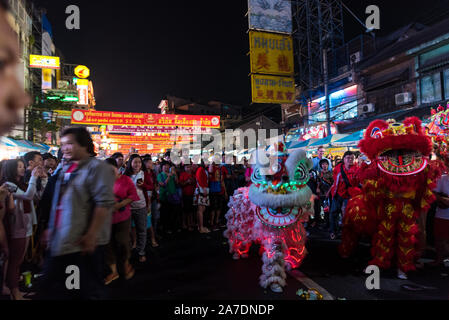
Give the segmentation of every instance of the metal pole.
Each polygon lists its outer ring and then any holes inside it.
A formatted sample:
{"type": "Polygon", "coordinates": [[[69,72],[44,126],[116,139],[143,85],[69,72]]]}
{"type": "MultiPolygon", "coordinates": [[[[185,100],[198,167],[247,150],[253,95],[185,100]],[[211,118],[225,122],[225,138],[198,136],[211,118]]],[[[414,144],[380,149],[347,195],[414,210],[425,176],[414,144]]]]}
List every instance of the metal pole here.
{"type": "Polygon", "coordinates": [[[323,67],[324,79],[325,99],[326,116],[327,126],[327,132],[326,136],[330,135],[331,134],[330,121],[330,112],[329,103],[328,82],[328,77],[327,58],[327,54],[326,49],[323,49],[323,67]]]}

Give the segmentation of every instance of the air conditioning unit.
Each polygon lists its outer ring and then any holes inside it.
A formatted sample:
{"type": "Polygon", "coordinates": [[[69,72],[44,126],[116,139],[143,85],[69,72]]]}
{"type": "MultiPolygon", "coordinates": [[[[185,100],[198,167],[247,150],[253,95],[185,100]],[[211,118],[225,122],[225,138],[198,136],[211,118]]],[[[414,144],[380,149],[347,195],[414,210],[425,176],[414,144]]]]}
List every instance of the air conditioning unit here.
{"type": "Polygon", "coordinates": [[[395,97],[395,102],[397,106],[400,105],[406,104],[412,102],[413,99],[412,94],[411,92],[406,92],[404,93],[396,94],[395,97]]]}
{"type": "Polygon", "coordinates": [[[360,116],[367,113],[374,112],[375,110],[373,102],[368,104],[358,105],[357,110],[358,108],[358,116],[360,116]]]}
{"type": "Polygon", "coordinates": [[[360,60],[360,51],[358,52],[356,52],[350,55],[350,63],[351,65],[359,62],[360,60]]]}

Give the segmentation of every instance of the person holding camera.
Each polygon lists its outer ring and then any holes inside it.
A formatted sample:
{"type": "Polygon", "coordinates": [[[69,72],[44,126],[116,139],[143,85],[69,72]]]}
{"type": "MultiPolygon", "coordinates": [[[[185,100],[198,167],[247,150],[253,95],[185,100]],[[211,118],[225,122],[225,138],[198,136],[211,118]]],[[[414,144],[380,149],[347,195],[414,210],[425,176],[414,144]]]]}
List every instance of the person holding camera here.
{"type": "Polygon", "coordinates": [[[162,162],[162,172],[158,174],[157,180],[159,184],[159,195],[161,203],[161,216],[162,224],[164,229],[168,234],[172,234],[176,226],[176,220],[177,216],[176,207],[181,204],[181,200],[177,191],[177,186],[178,180],[175,166],[171,166],[169,162],[162,162]]]}
{"type": "Polygon", "coordinates": [[[17,159],[15,160],[9,160],[4,163],[2,167],[2,175],[9,192],[12,193],[14,201],[14,210],[7,210],[5,221],[5,226],[8,242],[8,247],[9,255],[6,270],[6,285],[9,290],[11,300],[26,300],[23,293],[19,289],[20,267],[24,259],[25,253],[29,244],[29,241],[33,233],[33,225],[37,224],[37,220],[33,201],[36,191],[38,177],[43,176],[43,169],[39,167],[34,168],[28,185],[24,182],[25,170],[25,163],[21,160],[17,159]]]}
{"type": "Polygon", "coordinates": [[[136,246],[139,257],[139,262],[146,262],[146,254],[145,250],[147,238],[147,203],[145,195],[146,191],[144,184],[144,171],[142,170],[143,164],[141,157],[137,154],[132,154],[129,159],[124,175],[130,177],[136,187],[137,194],[139,199],[131,203],[131,216],[136,228],[137,241],[136,246]]]}
{"type": "Polygon", "coordinates": [[[113,166],[116,178],[114,185],[114,194],[116,198],[116,202],[112,219],[112,226],[110,242],[106,248],[105,257],[106,264],[110,267],[111,273],[105,277],[105,285],[109,284],[123,275],[126,280],[130,279],[134,276],[135,270],[129,262],[130,254],[130,237],[131,213],[130,204],[134,201],[138,201],[139,197],[134,184],[130,177],[120,174],[117,162],[113,158],[109,158],[104,161],[113,166]]]}

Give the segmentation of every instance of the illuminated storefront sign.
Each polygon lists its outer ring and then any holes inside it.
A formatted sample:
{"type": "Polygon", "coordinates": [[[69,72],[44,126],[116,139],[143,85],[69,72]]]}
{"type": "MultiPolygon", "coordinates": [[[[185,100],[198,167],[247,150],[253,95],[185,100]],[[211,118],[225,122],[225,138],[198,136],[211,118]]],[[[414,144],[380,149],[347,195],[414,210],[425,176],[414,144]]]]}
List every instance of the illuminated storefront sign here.
{"type": "MultiPolygon", "coordinates": [[[[326,134],[327,126],[326,124],[321,124],[319,125],[312,126],[305,128],[300,128],[299,131],[300,135],[303,140],[314,139],[321,139],[327,136],[326,134]]],[[[337,130],[336,126],[332,123],[331,124],[331,134],[336,134],[337,130]]]]}
{"type": "Polygon", "coordinates": [[[88,78],[90,75],[90,71],[86,66],[80,65],[74,69],[74,71],[75,75],[79,78],[84,79],[88,78]]]}
{"type": "Polygon", "coordinates": [[[53,69],[60,69],[60,57],[48,56],[34,55],[30,55],[30,67],[32,68],[53,69]]]}
{"type": "Polygon", "coordinates": [[[77,82],[78,99],[79,99],[77,104],[80,105],[88,105],[89,103],[88,99],[89,81],[84,79],[78,79],[77,82]]]}
{"type": "Polygon", "coordinates": [[[72,124],[110,125],[124,126],[128,125],[130,126],[175,127],[191,127],[220,128],[220,116],[187,115],[161,114],[130,113],[120,112],[101,111],[89,110],[80,110],[74,109],[72,112],[72,124]]]}
{"type": "MultiPolygon", "coordinates": [[[[351,119],[357,117],[357,84],[352,86],[329,94],[330,116],[331,120],[340,120],[351,119]]],[[[317,122],[321,122],[326,121],[325,102],[325,98],[324,96],[317,99],[313,100],[308,109],[309,113],[309,117],[312,123],[317,122]]]]}

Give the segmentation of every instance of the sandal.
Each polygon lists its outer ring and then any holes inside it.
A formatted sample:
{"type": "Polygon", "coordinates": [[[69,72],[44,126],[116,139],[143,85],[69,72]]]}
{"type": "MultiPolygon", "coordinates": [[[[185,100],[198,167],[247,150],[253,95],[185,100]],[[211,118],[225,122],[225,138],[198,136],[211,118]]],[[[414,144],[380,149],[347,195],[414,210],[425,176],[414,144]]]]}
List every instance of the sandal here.
{"type": "Polygon", "coordinates": [[[146,256],[139,256],[139,262],[143,263],[146,262],[146,256]]]}
{"type": "Polygon", "coordinates": [[[154,248],[159,246],[159,244],[155,241],[151,243],[151,246],[154,248]]]}
{"type": "Polygon", "coordinates": [[[331,233],[330,235],[330,239],[333,240],[337,239],[336,238],[336,234],[335,233],[331,233]]]}
{"type": "Polygon", "coordinates": [[[125,275],[125,279],[128,280],[132,278],[134,276],[135,272],[134,268],[129,264],[125,275]]]}

